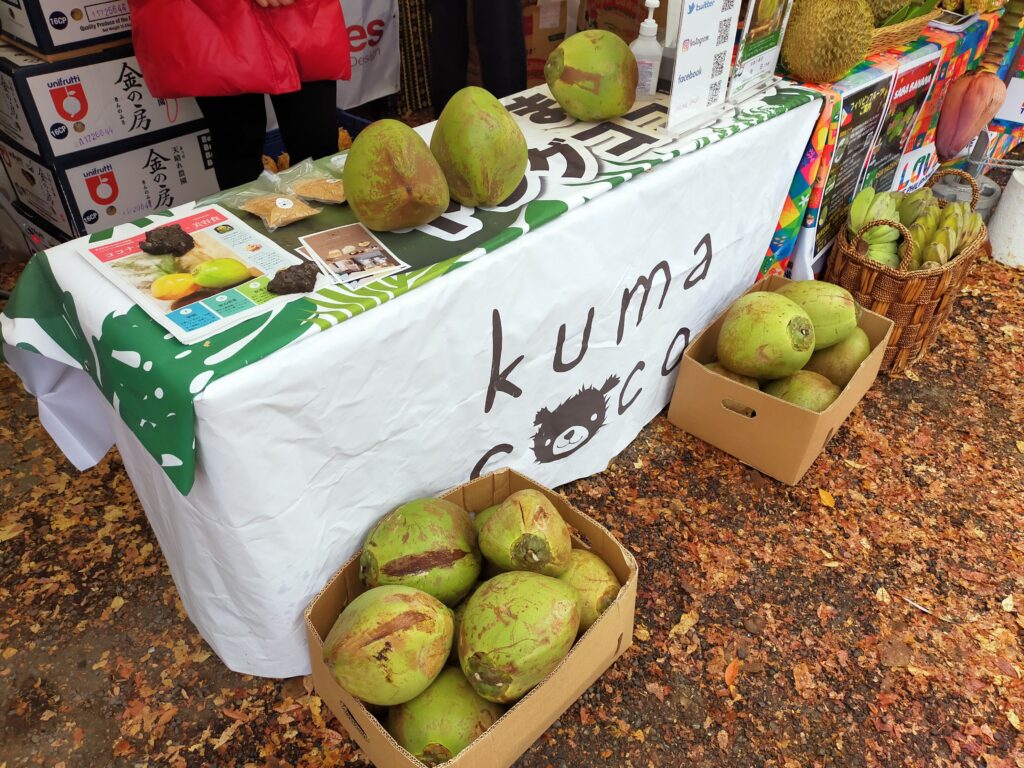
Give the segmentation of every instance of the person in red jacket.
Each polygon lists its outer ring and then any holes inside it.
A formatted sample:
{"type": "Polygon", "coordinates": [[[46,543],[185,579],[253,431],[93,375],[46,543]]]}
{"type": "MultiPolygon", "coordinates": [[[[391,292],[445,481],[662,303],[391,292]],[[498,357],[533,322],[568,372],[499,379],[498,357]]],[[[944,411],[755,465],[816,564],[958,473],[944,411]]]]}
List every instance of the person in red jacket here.
{"type": "Polygon", "coordinates": [[[293,162],[337,152],[336,81],[350,78],[350,55],[347,31],[339,0],[129,0],[135,52],[150,93],[159,98],[196,97],[211,134],[214,169],[222,190],[254,180],[263,170],[261,159],[267,124],[264,94],[270,95],[284,143],[293,162]]]}

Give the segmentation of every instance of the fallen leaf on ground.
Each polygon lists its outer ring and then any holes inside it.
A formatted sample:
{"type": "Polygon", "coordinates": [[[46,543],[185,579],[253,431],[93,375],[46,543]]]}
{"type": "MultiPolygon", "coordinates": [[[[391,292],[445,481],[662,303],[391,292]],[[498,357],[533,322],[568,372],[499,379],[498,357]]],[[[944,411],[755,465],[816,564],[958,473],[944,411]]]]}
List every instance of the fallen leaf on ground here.
{"type": "Polygon", "coordinates": [[[1012,594],[1010,594],[1001,602],[1001,606],[1004,612],[1015,612],[1015,603],[1014,598],[1012,594]]]}
{"type": "Polygon", "coordinates": [[[875,594],[876,599],[880,602],[884,604],[889,604],[891,601],[891,597],[887,590],[883,587],[879,587],[875,594]]]}
{"type": "Polygon", "coordinates": [[[1021,722],[1018,716],[1014,710],[1009,710],[1006,714],[1007,718],[1011,725],[1016,731],[1020,732],[1024,732],[1024,726],[1022,726],[1021,722]]]}
{"type": "Polygon", "coordinates": [[[13,521],[1,526],[0,527],[0,542],[4,542],[12,539],[18,536],[27,527],[19,521],[13,521]]]}
{"type": "Polygon", "coordinates": [[[112,600],[110,606],[111,611],[115,612],[121,609],[125,603],[124,599],[120,596],[115,596],[112,600]]]}
{"type": "Polygon", "coordinates": [[[726,668],[724,676],[726,684],[731,687],[734,683],[743,666],[743,662],[738,658],[732,660],[726,668]]]}
{"type": "Polygon", "coordinates": [[[835,500],[833,495],[827,490],[820,488],[818,490],[819,499],[823,505],[829,508],[835,508],[835,500]]]}
{"type": "Polygon", "coordinates": [[[717,735],[717,741],[719,748],[723,751],[728,751],[729,740],[728,733],[724,730],[720,730],[717,735]]]}
{"type": "Polygon", "coordinates": [[[798,692],[802,697],[807,698],[811,693],[815,686],[814,680],[806,663],[801,662],[795,665],[792,669],[794,684],[798,692]]]}
{"type": "Polygon", "coordinates": [[[881,639],[878,645],[879,659],[884,666],[893,667],[905,667],[909,665],[912,659],[913,653],[909,645],[900,639],[889,636],[881,639]]]}
{"type": "Polygon", "coordinates": [[[681,615],[680,619],[677,623],[670,631],[670,636],[680,636],[684,635],[697,624],[699,620],[699,614],[695,611],[691,611],[681,615]]]}

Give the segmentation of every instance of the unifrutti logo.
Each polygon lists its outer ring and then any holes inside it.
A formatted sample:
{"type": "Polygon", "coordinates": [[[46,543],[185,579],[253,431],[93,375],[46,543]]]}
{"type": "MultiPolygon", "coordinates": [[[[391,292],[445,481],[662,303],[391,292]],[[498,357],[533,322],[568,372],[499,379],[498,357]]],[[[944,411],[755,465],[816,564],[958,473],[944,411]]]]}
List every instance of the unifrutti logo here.
{"type": "Polygon", "coordinates": [[[78,121],[84,118],[88,111],[88,101],[80,77],[75,75],[58,79],[47,83],[51,99],[58,114],[65,120],[72,122],[78,121]]]}
{"type": "Polygon", "coordinates": [[[91,169],[84,174],[84,180],[90,196],[97,205],[110,205],[117,199],[119,192],[116,176],[111,165],[107,164],[100,167],[91,169]]]}

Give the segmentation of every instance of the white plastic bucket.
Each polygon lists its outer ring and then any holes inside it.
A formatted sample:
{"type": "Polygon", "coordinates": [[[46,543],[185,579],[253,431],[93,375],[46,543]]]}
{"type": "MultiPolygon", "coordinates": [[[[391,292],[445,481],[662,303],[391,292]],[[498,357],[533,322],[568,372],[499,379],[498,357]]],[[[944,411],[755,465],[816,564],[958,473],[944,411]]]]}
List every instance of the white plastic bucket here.
{"type": "Polygon", "coordinates": [[[1024,268],[1024,167],[1013,172],[989,225],[989,233],[993,257],[1002,264],[1013,267],[1024,268]]]}

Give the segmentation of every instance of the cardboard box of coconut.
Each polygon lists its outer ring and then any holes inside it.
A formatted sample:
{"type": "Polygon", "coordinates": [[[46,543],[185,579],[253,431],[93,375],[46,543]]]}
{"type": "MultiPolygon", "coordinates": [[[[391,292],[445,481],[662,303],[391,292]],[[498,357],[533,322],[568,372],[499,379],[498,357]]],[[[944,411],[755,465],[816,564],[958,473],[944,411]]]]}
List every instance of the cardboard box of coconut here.
{"type": "MultiPolygon", "coordinates": [[[[871,344],[871,352],[831,406],[819,413],[795,405],[709,371],[705,365],[716,360],[718,337],[727,309],[691,343],[684,353],[668,416],[673,424],[735,457],[745,464],[789,485],[797,484],[869,389],[877,377],[893,326],[888,318],[864,309],[858,325],[866,333],[871,344]]],[[[754,285],[747,293],[775,289],[791,281],[775,275],[754,285]]]]}
{"type": "MultiPolygon", "coordinates": [[[[514,471],[505,469],[472,481],[440,496],[474,513],[501,502],[514,492],[529,489],[545,494],[574,532],[573,547],[593,550],[612,569],[622,586],[615,600],[579,639],[554,671],[514,705],[484,733],[445,765],[451,768],[509,768],[612,664],[632,643],[637,583],[637,566],[634,557],[601,525],[573,507],[561,496],[514,471]]],[[[340,687],[323,659],[323,641],[347,603],[366,590],[359,578],[359,554],[344,564],[307,608],[305,615],[314,686],[317,693],[376,768],[422,768],[422,764],[394,740],[377,717],[363,703],[340,687]]],[[[386,709],[374,708],[383,718],[386,709]]]]}

